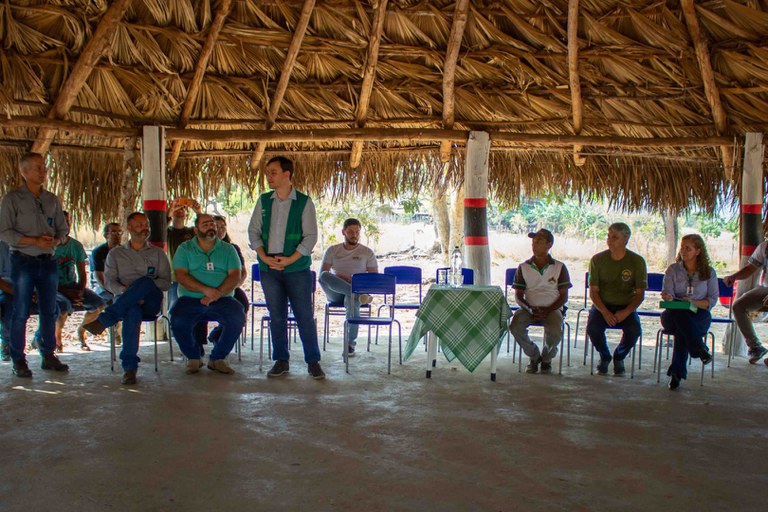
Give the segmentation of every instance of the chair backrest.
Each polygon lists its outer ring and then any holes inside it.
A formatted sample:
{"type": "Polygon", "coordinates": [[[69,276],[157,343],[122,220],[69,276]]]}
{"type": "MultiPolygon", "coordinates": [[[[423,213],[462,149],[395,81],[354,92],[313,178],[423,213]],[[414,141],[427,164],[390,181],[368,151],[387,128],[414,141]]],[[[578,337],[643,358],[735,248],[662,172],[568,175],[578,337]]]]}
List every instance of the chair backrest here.
{"type": "Polygon", "coordinates": [[[384,274],[394,276],[398,286],[403,285],[413,285],[418,286],[419,295],[418,302],[421,303],[423,299],[422,286],[422,268],[411,266],[389,266],[384,268],[384,274]]]}
{"type": "MultiPolygon", "coordinates": [[[[474,285],[474,273],[473,269],[464,267],[462,270],[462,274],[464,277],[463,283],[466,285],[474,285]]],[[[451,269],[448,267],[441,267],[436,270],[436,280],[437,282],[438,275],[441,270],[445,270],[447,271],[451,269]]]]}
{"type": "Polygon", "coordinates": [[[508,294],[509,288],[513,286],[517,268],[507,268],[505,272],[505,299],[509,302],[508,294]]]}
{"type": "Polygon", "coordinates": [[[351,289],[352,293],[356,294],[383,295],[393,295],[393,301],[396,290],[397,280],[395,276],[391,275],[376,273],[369,273],[357,273],[352,276],[351,289]]]}
{"type": "Polygon", "coordinates": [[[589,273],[588,270],[585,274],[584,283],[585,281],[584,288],[584,304],[583,309],[587,309],[588,305],[589,291],[589,273]]]}
{"type": "Polygon", "coordinates": [[[260,275],[259,262],[252,264],[251,279],[251,291],[250,296],[251,302],[254,302],[254,292],[256,288],[256,282],[260,282],[260,275]]]}
{"type": "Polygon", "coordinates": [[[663,281],[665,274],[661,273],[647,273],[647,285],[646,292],[656,292],[660,293],[663,288],[663,281]]]}
{"type": "Polygon", "coordinates": [[[734,290],[734,286],[726,286],[722,278],[718,278],[719,296],[719,300],[720,304],[727,308],[730,308],[732,304],[734,290]]]}

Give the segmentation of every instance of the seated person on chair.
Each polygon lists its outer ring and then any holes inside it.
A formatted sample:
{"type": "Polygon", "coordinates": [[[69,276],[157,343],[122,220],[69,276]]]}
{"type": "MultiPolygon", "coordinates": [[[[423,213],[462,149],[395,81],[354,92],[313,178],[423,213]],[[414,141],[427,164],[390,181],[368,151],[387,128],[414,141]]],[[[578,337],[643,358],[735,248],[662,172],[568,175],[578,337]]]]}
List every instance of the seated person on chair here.
{"type": "Polygon", "coordinates": [[[671,377],[669,388],[673,390],[679,387],[681,380],[687,377],[688,356],[700,358],[703,365],[709,364],[712,358],[704,340],[711,324],[710,309],[716,305],[719,297],[719,289],[716,272],[711,266],[704,240],[698,234],[690,234],[682,237],[679,251],[675,263],[669,266],[665,273],[661,298],[665,301],[685,301],[691,303],[699,309],[694,313],[687,309],[666,309],[661,316],[661,323],[665,330],[674,336],[674,344],[672,360],[666,375],[671,377]]]}
{"type": "Polygon", "coordinates": [[[218,238],[216,224],[212,214],[199,214],[195,221],[195,238],[181,244],[175,253],[173,265],[179,286],[179,297],[170,312],[172,332],[181,350],[187,359],[187,374],[197,373],[202,365],[200,347],[194,337],[194,327],[202,321],[217,321],[222,328],[220,337],[210,352],[208,368],[224,374],[236,373],[225,360],[233,348],[245,324],[245,312],[241,304],[233,297],[235,288],[239,285],[241,278],[241,264],[236,251],[231,244],[225,243],[218,238]]]}
{"type": "Polygon", "coordinates": [[[105,309],[94,321],[84,326],[87,331],[95,335],[101,334],[105,329],[122,321],[122,336],[123,342],[120,357],[124,372],[122,383],[126,385],[135,384],[139,359],[138,354],[141,323],[143,319],[154,318],[161,310],[164,292],[170,288],[171,283],[170,264],[164,251],[158,247],[147,242],[150,233],[148,217],[140,212],[133,212],[127,218],[127,229],[130,237],[128,242],[109,251],[106,261],[104,274],[106,287],[115,297],[112,304],[105,309]]]}
{"type": "MultiPolygon", "coordinates": [[[[360,304],[370,303],[371,297],[363,294],[357,300],[353,300],[351,289],[352,274],[369,272],[374,273],[378,272],[378,266],[375,254],[371,249],[359,243],[361,228],[360,220],[353,218],[349,218],[344,221],[342,232],[344,242],[331,246],[326,250],[322,263],[320,276],[318,281],[330,302],[344,303],[347,317],[359,316],[360,304]]],[[[358,329],[358,325],[349,325],[349,355],[354,355],[358,329]]]]}
{"type": "MultiPolygon", "coordinates": [[[[85,331],[83,326],[95,320],[105,305],[104,299],[91,289],[86,288],[86,264],[87,256],[82,244],[77,240],[68,235],[63,242],[56,247],[54,257],[57,263],[58,277],[58,285],[57,300],[60,310],[56,323],[56,339],[58,349],[62,348],[61,339],[63,328],[68,318],[74,311],[75,307],[82,307],[86,312],[77,333],[81,348],[86,351],[90,349],[85,340],[85,331]]],[[[70,214],[65,210],[64,214],[71,231],[72,223],[70,214]]]]}
{"type": "MultiPolygon", "coordinates": [[[[756,333],[749,312],[762,310],[768,306],[768,273],[765,266],[768,261],[768,241],[764,241],[757,247],[748,260],[748,264],[733,274],[723,277],[723,282],[728,286],[733,286],[736,281],[743,280],[753,275],[757,270],[761,268],[760,284],[739,297],[732,303],[732,311],[734,320],[743,336],[748,349],[748,360],[750,364],[755,364],[768,353],[768,349],[761,342],[756,333]]],[[[765,362],[768,366],[768,357],[765,362]]]]}
{"type": "Polygon", "coordinates": [[[593,256],[589,268],[589,294],[593,304],[588,315],[587,333],[595,349],[600,355],[600,361],[597,367],[598,374],[605,375],[612,360],[614,364],[614,374],[621,375],[625,374],[624,359],[634,347],[642,332],[641,323],[636,311],[644,299],[644,293],[647,286],[647,272],[645,260],[639,255],[626,249],[631,233],[629,226],[624,223],[615,223],[608,227],[607,242],[608,249],[593,256]],[[612,357],[607,344],[605,332],[608,327],[619,328],[623,331],[621,340],[612,357]]]}
{"type": "Polygon", "coordinates": [[[0,240],[0,354],[1,360],[6,362],[11,360],[10,351],[10,331],[13,306],[13,286],[11,281],[10,256],[10,248],[6,242],[0,240]]]}
{"type": "Polygon", "coordinates": [[[541,373],[551,373],[551,360],[557,355],[557,347],[563,337],[563,307],[568,301],[568,289],[572,286],[567,268],[564,263],[556,260],[549,254],[554,242],[554,238],[551,232],[541,228],[538,232],[527,234],[532,240],[533,257],[518,266],[513,285],[516,295],[516,301],[520,307],[510,320],[509,329],[518,344],[530,359],[526,373],[537,373],[541,364],[541,373]],[[544,343],[541,352],[536,344],[532,342],[528,334],[528,328],[533,323],[542,324],[545,330],[544,343]]]}
{"type": "MultiPolygon", "coordinates": [[[[103,234],[107,241],[92,250],[89,257],[90,277],[90,287],[94,291],[105,301],[105,304],[111,304],[113,299],[113,294],[106,289],[104,276],[105,264],[108,253],[110,250],[122,244],[123,228],[119,223],[111,222],[104,226],[103,234]]],[[[118,346],[122,342],[120,325],[117,325],[115,334],[116,338],[115,342],[118,346]]],[[[84,327],[81,326],[78,332],[78,336],[82,335],[81,340],[85,341],[85,334],[84,327]]]]}

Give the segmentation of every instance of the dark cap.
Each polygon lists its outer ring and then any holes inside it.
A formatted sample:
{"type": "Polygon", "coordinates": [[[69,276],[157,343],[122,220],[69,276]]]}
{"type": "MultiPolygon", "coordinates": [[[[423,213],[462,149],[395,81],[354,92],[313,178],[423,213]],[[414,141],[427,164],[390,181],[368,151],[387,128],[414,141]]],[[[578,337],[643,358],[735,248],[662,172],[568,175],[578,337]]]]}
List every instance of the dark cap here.
{"type": "Polygon", "coordinates": [[[541,229],[536,232],[528,233],[528,237],[533,239],[538,236],[542,237],[545,240],[550,244],[553,244],[554,240],[554,236],[549,230],[545,229],[541,229]]]}

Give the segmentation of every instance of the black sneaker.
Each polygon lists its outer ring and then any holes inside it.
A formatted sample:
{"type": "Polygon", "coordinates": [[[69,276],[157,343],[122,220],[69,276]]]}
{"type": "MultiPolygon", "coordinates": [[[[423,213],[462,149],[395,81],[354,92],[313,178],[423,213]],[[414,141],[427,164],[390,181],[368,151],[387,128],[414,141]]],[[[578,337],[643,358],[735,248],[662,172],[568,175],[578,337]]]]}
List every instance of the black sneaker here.
{"type": "Polygon", "coordinates": [[[540,370],[542,374],[547,374],[551,373],[552,369],[552,365],[551,362],[546,362],[542,361],[540,370]]]}
{"type": "Polygon", "coordinates": [[[106,327],[97,319],[82,326],[86,330],[90,333],[95,336],[99,335],[105,331],[106,327]]]}
{"type": "Polygon", "coordinates": [[[600,375],[607,375],[608,371],[608,368],[611,361],[611,359],[601,360],[597,366],[597,373],[600,375]]]}
{"type": "Polygon", "coordinates": [[[137,382],[136,373],[138,373],[134,370],[130,371],[128,371],[124,372],[121,382],[122,385],[135,385],[137,382]]]}
{"type": "Polygon", "coordinates": [[[28,366],[26,359],[22,358],[23,359],[14,360],[12,370],[14,375],[18,376],[16,377],[28,378],[32,377],[32,373],[28,366]]]}
{"type": "Polygon", "coordinates": [[[680,376],[676,374],[672,374],[671,377],[670,381],[668,385],[669,389],[672,390],[679,388],[681,381],[681,380],[680,376]]]}
{"type": "Polygon", "coordinates": [[[614,375],[624,375],[626,372],[624,362],[623,360],[619,361],[618,360],[614,360],[614,375]]]}
{"type": "Polygon", "coordinates": [[[0,360],[6,362],[11,360],[10,351],[8,347],[4,345],[0,351],[0,360]]]}
{"type": "Polygon", "coordinates": [[[285,360],[279,360],[274,363],[272,368],[268,371],[267,376],[270,377],[278,377],[282,376],[290,371],[289,368],[289,362],[285,360]]]}
{"type": "Polygon", "coordinates": [[[749,349],[748,353],[749,359],[749,364],[753,364],[757,363],[760,359],[768,353],[768,349],[761,345],[758,345],[749,349]]]}
{"type": "Polygon", "coordinates": [[[527,366],[526,369],[526,373],[533,374],[538,373],[539,369],[539,360],[533,361],[535,360],[531,360],[527,366]]]}
{"type": "Polygon", "coordinates": [[[319,362],[312,362],[308,364],[308,372],[312,377],[313,379],[318,380],[323,380],[326,376],[321,367],[319,362]]]}
{"type": "Polygon", "coordinates": [[[46,370],[53,370],[59,372],[67,372],[69,369],[68,365],[62,363],[54,353],[44,354],[41,363],[41,369],[46,370]]]}
{"type": "Polygon", "coordinates": [[[707,365],[712,362],[712,356],[709,351],[705,348],[702,348],[699,353],[699,357],[701,362],[703,365],[707,365]]]}
{"type": "MultiPolygon", "coordinates": [[[[348,357],[354,357],[355,355],[355,346],[351,346],[350,344],[347,354],[348,357]]],[[[344,354],[342,352],[342,358],[344,354]]]]}

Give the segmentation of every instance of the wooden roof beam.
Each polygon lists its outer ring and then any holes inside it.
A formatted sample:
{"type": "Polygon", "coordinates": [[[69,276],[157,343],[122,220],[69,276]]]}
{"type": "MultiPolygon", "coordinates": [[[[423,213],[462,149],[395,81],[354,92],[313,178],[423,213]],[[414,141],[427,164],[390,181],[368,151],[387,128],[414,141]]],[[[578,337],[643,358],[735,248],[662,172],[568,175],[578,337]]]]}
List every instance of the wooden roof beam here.
{"type": "MultiPolygon", "coordinates": [[[[380,44],[386,12],[388,0],[380,0],[374,13],[369,40],[366,62],[363,74],[363,81],[356,110],[355,119],[356,128],[361,128],[365,127],[370,100],[375,80],[380,44]]],[[[352,144],[350,159],[350,167],[354,169],[359,166],[361,159],[363,146],[362,142],[357,141],[352,144]]]]}
{"type": "MultiPolygon", "coordinates": [[[[443,68],[443,128],[449,130],[453,128],[455,117],[455,77],[458,58],[469,9],[469,0],[457,0],[443,68]]],[[[449,162],[451,155],[451,141],[447,140],[441,142],[440,157],[442,162],[449,162]]]]}
{"type": "MultiPolygon", "coordinates": [[[[200,87],[212,53],[215,44],[223,27],[225,20],[231,10],[232,4],[232,0],[222,0],[219,8],[211,24],[197,62],[195,68],[194,74],[190,83],[180,116],[178,124],[178,128],[185,128],[189,122],[189,118],[193,107],[198,98],[200,87]]],[[[182,144],[182,140],[177,140],[172,143],[172,148],[168,163],[168,168],[174,168],[178,159],[182,144]]]]}
{"type": "MultiPolygon", "coordinates": [[[[567,29],[567,42],[568,60],[569,80],[571,97],[574,134],[579,136],[583,127],[583,107],[578,66],[579,42],[578,38],[579,6],[579,0],[569,0],[568,6],[567,29]]],[[[580,154],[582,147],[576,144],[573,148],[574,162],[576,166],[583,166],[586,161],[585,157],[580,154]]]]}
{"type": "MultiPolygon", "coordinates": [[[[313,10],[315,5],[315,0],[305,0],[292,38],[281,71],[278,83],[273,97],[270,106],[267,119],[265,123],[265,130],[270,130],[274,124],[290,80],[291,75],[313,10]]],[[[250,164],[251,170],[256,170],[259,166],[260,162],[263,157],[266,147],[266,143],[259,142],[252,155],[250,164]]]]}
{"type": "MultiPolygon", "coordinates": [[[[105,52],[110,42],[111,38],[116,32],[115,28],[122,19],[129,5],[132,0],[116,0],[105,12],[95,30],[91,39],[85,46],[71,72],[61,87],[58,95],[47,116],[50,119],[62,119],[69,111],[95,65],[105,52]]],[[[31,148],[32,152],[46,153],[55,135],[56,130],[42,128],[38,133],[37,137],[31,148]]]]}
{"type": "MultiPolygon", "coordinates": [[[[704,87],[705,94],[710,106],[716,130],[719,135],[726,135],[728,131],[728,121],[726,112],[723,106],[714,73],[709,52],[708,44],[699,23],[693,0],[681,0],[681,6],[687,28],[693,43],[704,87]]],[[[732,179],[734,171],[733,147],[732,143],[720,147],[721,158],[727,176],[732,179]]]]}

